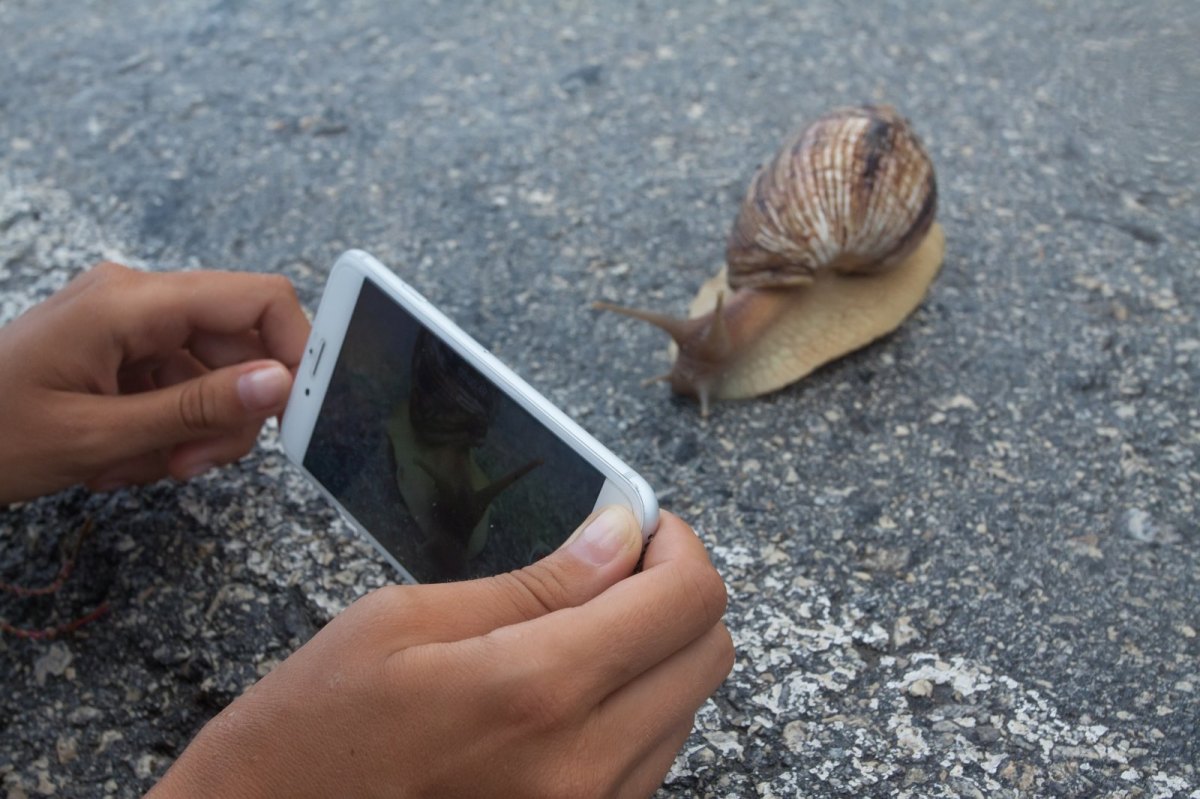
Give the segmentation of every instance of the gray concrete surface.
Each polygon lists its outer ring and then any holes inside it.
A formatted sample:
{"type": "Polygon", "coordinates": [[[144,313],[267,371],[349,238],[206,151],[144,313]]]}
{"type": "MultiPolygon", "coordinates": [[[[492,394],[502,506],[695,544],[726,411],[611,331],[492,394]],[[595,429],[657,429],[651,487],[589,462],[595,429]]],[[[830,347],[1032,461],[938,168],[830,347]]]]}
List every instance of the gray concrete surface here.
{"type": "MultiPolygon", "coordinates": [[[[1196,518],[1200,468],[1200,283],[1198,6],[1190,2],[1089,2],[681,3],[189,2],[8,0],[0,5],[0,321],[7,321],[102,255],[161,269],[225,266],[288,274],[314,304],[330,262],[347,245],[371,249],[648,476],[667,505],[694,521],[731,587],[729,623],[740,653],[734,674],[706,708],[661,792],[665,796],[1200,796],[1200,567],[1196,518]],[[745,182],[790,130],[831,106],[862,101],[892,101],[911,118],[938,164],[947,265],[922,309],[896,334],[767,399],[719,406],[711,418],[638,381],[666,366],[665,344],[654,331],[587,310],[597,297],[679,311],[716,265],[745,182]]],[[[0,580],[39,582],[57,571],[59,546],[89,517],[96,527],[65,590],[45,600],[0,599],[2,618],[27,627],[62,622],[108,600],[109,615],[55,643],[0,638],[0,779],[8,796],[133,796],[149,786],[205,720],[347,604],[392,576],[290,468],[269,435],[246,462],[186,486],[166,484],[94,498],[79,489],[0,512],[0,580]]]]}

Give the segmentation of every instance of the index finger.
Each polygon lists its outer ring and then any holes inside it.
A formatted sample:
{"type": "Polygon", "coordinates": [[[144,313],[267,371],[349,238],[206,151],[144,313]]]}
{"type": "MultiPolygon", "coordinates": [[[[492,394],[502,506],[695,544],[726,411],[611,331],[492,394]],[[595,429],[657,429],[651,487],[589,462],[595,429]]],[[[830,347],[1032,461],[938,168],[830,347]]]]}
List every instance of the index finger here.
{"type": "Polygon", "coordinates": [[[293,371],[298,366],[308,337],[310,326],[290,281],[284,276],[218,271],[192,271],[171,273],[134,273],[127,290],[114,297],[122,310],[114,319],[126,359],[132,361],[153,357],[167,351],[186,346],[196,333],[231,335],[253,330],[258,332],[267,357],[281,362],[293,371]]]}
{"type": "Polygon", "coordinates": [[[512,667],[545,671],[536,677],[566,692],[583,692],[596,703],[708,632],[721,620],[728,600],[724,583],[712,565],[702,543],[688,525],[671,513],[663,513],[656,536],[647,551],[644,570],[614,585],[598,597],[582,605],[558,611],[528,622],[499,629],[484,638],[512,653],[512,667]],[[548,659],[527,658],[534,641],[540,651],[553,653],[548,659]],[[565,686],[556,676],[566,676],[565,686]]]}

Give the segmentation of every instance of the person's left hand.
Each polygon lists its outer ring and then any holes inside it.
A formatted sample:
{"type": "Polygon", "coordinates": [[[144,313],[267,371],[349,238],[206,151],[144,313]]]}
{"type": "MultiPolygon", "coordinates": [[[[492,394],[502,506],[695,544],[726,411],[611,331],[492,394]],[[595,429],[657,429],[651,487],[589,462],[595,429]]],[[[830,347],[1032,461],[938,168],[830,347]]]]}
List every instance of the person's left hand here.
{"type": "Polygon", "coordinates": [[[288,279],[278,276],[206,271],[150,274],[105,262],[83,274],[40,305],[0,329],[0,504],[36,497],[82,482],[99,491],[153,481],[169,474],[181,480],[241,457],[252,447],[263,421],[283,411],[310,328],[288,279]]]}

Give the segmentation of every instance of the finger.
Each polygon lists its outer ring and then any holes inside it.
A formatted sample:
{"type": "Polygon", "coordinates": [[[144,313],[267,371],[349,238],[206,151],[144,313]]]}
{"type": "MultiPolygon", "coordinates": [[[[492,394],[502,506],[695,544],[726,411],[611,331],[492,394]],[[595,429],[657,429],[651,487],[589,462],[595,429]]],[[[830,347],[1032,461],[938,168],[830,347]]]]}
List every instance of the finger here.
{"type": "Polygon", "coordinates": [[[649,749],[635,767],[628,771],[629,776],[616,794],[631,799],[643,799],[654,794],[656,790],[662,786],[665,778],[693,730],[693,722],[677,725],[655,745],[649,749]]]}
{"type": "Polygon", "coordinates": [[[734,651],[731,638],[724,624],[719,623],[703,635],[604,700],[598,708],[596,722],[598,730],[631,730],[651,719],[654,727],[645,734],[649,739],[635,761],[680,726],[691,727],[698,710],[726,679],[734,664],[734,651]]]}
{"type": "Polygon", "coordinates": [[[309,325],[290,282],[282,276],[210,271],[147,274],[135,271],[109,269],[92,284],[109,289],[95,294],[102,306],[98,313],[113,321],[125,361],[136,361],[183,347],[196,331],[220,334],[237,334],[253,330],[258,332],[267,355],[291,368],[298,366],[309,331],[309,325]]]}
{"type": "Polygon", "coordinates": [[[163,450],[154,450],[107,466],[100,474],[86,481],[87,487],[94,492],[102,493],[136,485],[142,485],[154,482],[168,476],[167,467],[168,453],[163,450]]]}
{"type": "Polygon", "coordinates": [[[703,545],[687,525],[672,514],[663,514],[657,533],[647,553],[646,569],[612,586],[593,601],[521,624],[496,630],[481,646],[501,648],[500,658],[506,651],[513,672],[534,670],[531,680],[546,680],[552,690],[561,690],[599,701],[713,629],[723,615],[727,599],[724,583],[709,561],[703,545]],[[552,655],[542,659],[522,658],[522,652],[532,640],[552,655]],[[570,673],[570,681],[559,679],[563,673],[570,673]]]}
{"type": "Polygon", "coordinates": [[[181,349],[168,353],[164,353],[154,361],[128,364],[122,367],[117,373],[117,394],[131,394],[144,392],[181,382],[200,376],[209,370],[187,351],[181,349]]]}
{"type": "Polygon", "coordinates": [[[166,358],[153,372],[153,388],[161,388],[178,384],[200,377],[210,371],[207,367],[186,350],[178,350],[166,358]]]}
{"type": "Polygon", "coordinates": [[[245,331],[238,333],[213,333],[201,331],[194,334],[188,344],[188,350],[211,370],[253,360],[265,359],[270,357],[257,331],[245,331]]]}
{"type": "Polygon", "coordinates": [[[403,588],[403,600],[411,611],[402,615],[390,614],[404,623],[394,633],[400,640],[411,643],[432,643],[458,641],[486,634],[497,628],[520,623],[560,609],[584,604],[632,573],[642,549],[640,526],[630,511],[624,507],[610,506],[592,514],[558,550],[533,564],[514,572],[476,580],[403,588]]]}
{"type": "Polygon", "coordinates": [[[276,361],[258,361],[213,371],[194,379],[155,390],[123,396],[73,395],[68,401],[78,404],[81,417],[95,420],[93,428],[78,447],[84,458],[101,465],[189,441],[214,438],[242,431],[250,424],[280,413],[285,406],[292,381],[290,372],[276,361]]]}
{"type": "Polygon", "coordinates": [[[626,753],[629,760],[624,769],[630,776],[625,786],[631,796],[648,796],[660,785],[694,726],[697,712],[722,683],[732,669],[734,658],[732,641],[724,624],[718,624],[707,633],[610,697],[600,705],[596,719],[597,732],[611,736],[613,730],[629,731],[651,722],[654,726],[644,733],[644,741],[626,753]]]}
{"type": "Polygon", "coordinates": [[[136,393],[156,388],[152,368],[145,365],[137,365],[119,370],[117,377],[117,392],[123,394],[136,393]]]}
{"type": "Polygon", "coordinates": [[[663,510],[660,515],[660,522],[658,530],[646,550],[642,570],[649,570],[659,565],[682,559],[697,559],[707,563],[711,562],[702,541],[689,525],[673,513],[663,510]]]}
{"type": "Polygon", "coordinates": [[[171,451],[167,464],[167,470],[171,476],[179,480],[188,480],[205,473],[217,467],[233,463],[248,454],[256,442],[262,423],[258,422],[247,426],[239,432],[222,437],[181,444],[171,451]]]}

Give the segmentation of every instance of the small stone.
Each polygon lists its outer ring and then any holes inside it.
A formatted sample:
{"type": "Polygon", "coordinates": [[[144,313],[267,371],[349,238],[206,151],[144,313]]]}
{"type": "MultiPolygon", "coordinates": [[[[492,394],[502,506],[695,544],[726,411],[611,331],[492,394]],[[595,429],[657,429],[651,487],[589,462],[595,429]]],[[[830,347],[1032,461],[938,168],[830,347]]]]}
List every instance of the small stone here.
{"type": "Polygon", "coordinates": [[[97,719],[102,715],[100,710],[92,706],[87,705],[83,705],[71,711],[67,718],[69,722],[76,726],[83,726],[97,719]]]}
{"type": "Polygon", "coordinates": [[[162,644],[153,651],[151,657],[154,662],[164,667],[170,667],[178,664],[186,660],[190,654],[185,648],[175,648],[167,644],[162,644]]]}
{"type": "Polygon", "coordinates": [[[908,692],[911,696],[918,697],[930,697],[933,693],[933,685],[930,680],[922,678],[915,681],[908,686],[908,692]]]}
{"type": "Polygon", "coordinates": [[[45,796],[53,796],[57,794],[57,785],[55,784],[48,771],[39,769],[36,773],[37,781],[34,791],[39,794],[45,796]]]}
{"type": "Polygon", "coordinates": [[[62,765],[66,765],[77,759],[78,755],[78,740],[73,736],[60,736],[56,742],[56,751],[58,762],[62,765]]]}
{"type": "Polygon", "coordinates": [[[955,409],[961,409],[971,411],[977,411],[978,407],[972,398],[964,394],[960,393],[955,395],[948,400],[944,401],[940,406],[942,410],[955,409]]]}
{"type": "Polygon", "coordinates": [[[807,726],[804,721],[791,721],[784,727],[783,734],[783,739],[785,743],[793,752],[800,753],[804,747],[808,739],[807,726]]]}
{"type": "Polygon", "coordinates": [[[124,734],[117,730],[107,730],[101,733],[95,752],[96,756],[102,754],[108,750],[111,745],[124,738],[124,734]]]}
{"type": "Polygon", "coordinates": [[[901,648],[920,638],[921,634],[912,623],[912,618],[906,615],[898,618],[895,623],[892,635],[892,645],[897,648],[901,648]]]}
{"type": "Polygon", "coordinates": [[[135,762],[134,770],[139,779],[145,780],[158,775],[164,772],[168,763],[168,759],[161,755],[150,753],[141,755],[135,762]]]}
{"type": "Polygon", "coordinates": [[[1137,507],[1128,509],[1122,516],[1121,523],[1125,533],[1136,541],[1149,544],[1154,543],[1173,543],[1179,540],[1178,534],[1171,527],[1158,525],[1148,512],[1137,507]]]}
{"type": "Polygon", "coordinates": [[[39,686],[44,686],[48,675],[63,676],[74,657],[71,652],[63,643],[55,643],[42,655],[36,659],[33,666],[35,679],[39,686]]]}
{"type": "Polygon", "coordinates": [[[741,758],[743,751],[743,746],[739,741],[736,733],[728,731],[714,731],[705,733],[705,737],[711,746],[720,753],[722,757],[727,757],[741,758]]]}

